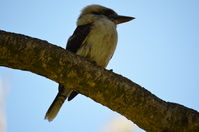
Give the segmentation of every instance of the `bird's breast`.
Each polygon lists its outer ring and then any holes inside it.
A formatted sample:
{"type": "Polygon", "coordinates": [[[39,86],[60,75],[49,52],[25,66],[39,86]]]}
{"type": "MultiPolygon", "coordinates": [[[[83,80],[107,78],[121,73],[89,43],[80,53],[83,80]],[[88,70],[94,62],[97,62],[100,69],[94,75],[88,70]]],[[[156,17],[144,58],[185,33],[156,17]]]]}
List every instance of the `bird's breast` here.
{"type": "Polygon", "coordinates": [[[97,64],[101,66],[106,67],[114,52],[117,44],[117,35],[116,26],[112,21],[104,19],[102,19],[94,22],[90,32],[86,38],[80,49],[77,52],[78,55],[87,57],[89,59],[96,62],[97,64]]]}

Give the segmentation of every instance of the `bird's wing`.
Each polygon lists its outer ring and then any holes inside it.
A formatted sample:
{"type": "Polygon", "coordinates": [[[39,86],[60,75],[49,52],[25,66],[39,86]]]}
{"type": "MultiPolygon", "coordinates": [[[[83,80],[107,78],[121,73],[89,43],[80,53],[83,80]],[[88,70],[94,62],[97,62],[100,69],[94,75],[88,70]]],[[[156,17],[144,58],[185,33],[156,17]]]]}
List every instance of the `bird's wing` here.
{"type": "Polygon", "coordinates": [[[74,32],[72,36],[69,38],[67,43],[66,50],[68,50],[74,53],[78,52],[77,51],[81,46],[89,33],[91,29],[92,25],[93,24],[85,24],[87,25],[83,25],[77,26],[77,27],[74,32]]]}
{"type": "MultiPolygon", "coordinates": [[[[66,50],[68,50],[74,53],[76,53],[78,50],[82,45],[90,31],[92,26],[92,24],[85,24],[87,25],[83,25],[77,26],[77,27],[74,32],[72,36],[69,38],[67,43],[66,50]]],[[[76,91],[72,91],[68,97],[68,101],[72,100],[78,93],[76,91]]]]}

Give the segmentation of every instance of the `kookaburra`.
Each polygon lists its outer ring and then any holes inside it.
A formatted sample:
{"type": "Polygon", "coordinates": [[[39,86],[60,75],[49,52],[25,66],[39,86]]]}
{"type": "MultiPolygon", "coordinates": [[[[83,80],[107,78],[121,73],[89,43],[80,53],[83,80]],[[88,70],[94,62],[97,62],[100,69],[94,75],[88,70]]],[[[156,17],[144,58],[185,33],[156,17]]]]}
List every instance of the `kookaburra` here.
{"type": "MultiPolygon", "coordinates": [[[[114,11],[112,9],[108,8],[98,5],[89,5],[83,9],[77,21],[77,27],[72,35],[68,40],[67,44],[66,49],[78,55],[85,57],[90,60],[96,62],[97,65],[104,67],[106,67],[111,58],[112,57],[116,47],[118,38],[116,29],[117,25],[118,24],[122,23],[135,19],[134,17],[123,16],[119,15],[114,11]]],[[[47,112],[45,118],[46,119],[50,121],[53,120],[59,111],[62,105],[67,98],[69,102],[71,100],[79,93],[69,88],[64,88],[63,84],[59,84],[59,91],[56,97],[47,112]]]]}

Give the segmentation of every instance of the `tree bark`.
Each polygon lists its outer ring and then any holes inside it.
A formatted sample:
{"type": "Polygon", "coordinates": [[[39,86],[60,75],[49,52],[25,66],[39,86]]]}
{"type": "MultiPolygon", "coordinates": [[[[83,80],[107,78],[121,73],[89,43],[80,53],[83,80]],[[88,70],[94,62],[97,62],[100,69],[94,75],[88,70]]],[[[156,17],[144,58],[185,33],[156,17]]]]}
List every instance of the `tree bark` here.
{"type": "Polygon", "coordinates": [[[123,115],[127,118],[135,123],[140,127],[147,131],[158,132],[189,132],[199,131],[199,113],[194,110],[178,104],[163,101],[139,85],[128,79],[96,65],[93,63],[88,61],[84,58],[76,55],[62,48],[49,43],[46,41],[18,34],[7,32],[0,30],[0,66],[5,66],[10,68],[19,69],[32,72],[46,77],[57,82],[64,84],[65,87],[73,89],[103,105],[123,115]]]}

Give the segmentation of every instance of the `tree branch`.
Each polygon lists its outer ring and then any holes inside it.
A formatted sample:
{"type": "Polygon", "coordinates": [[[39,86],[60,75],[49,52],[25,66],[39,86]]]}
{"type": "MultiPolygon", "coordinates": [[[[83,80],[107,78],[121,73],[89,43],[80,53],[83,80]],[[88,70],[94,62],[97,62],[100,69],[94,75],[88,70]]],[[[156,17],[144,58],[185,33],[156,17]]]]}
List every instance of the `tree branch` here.
{"type": "Polygon", "coordinates": [[[26,70],[46,77],[50,79],[63,84],[67,87],[75,90],[110,108],[111,109],[120,113],[135,123],[140,127],[148,131],[165,131],[199,131],[199,113],[196,111],[178,104],[166,102],[160,99],[142,87],[126,78],[98,66],[88,61],[84,58],[73,54],[60,47],[51,44],[46,41],[41,40],[18,34],[6,32],[0,30],[0,66],[4,66],[16,69],[26,70]]]}

